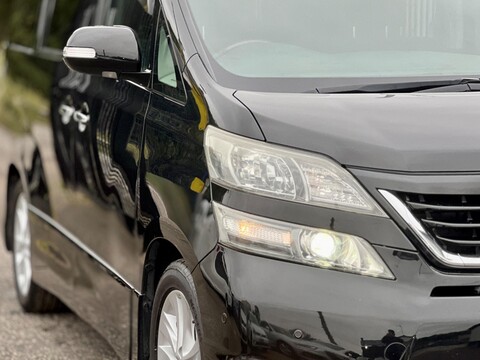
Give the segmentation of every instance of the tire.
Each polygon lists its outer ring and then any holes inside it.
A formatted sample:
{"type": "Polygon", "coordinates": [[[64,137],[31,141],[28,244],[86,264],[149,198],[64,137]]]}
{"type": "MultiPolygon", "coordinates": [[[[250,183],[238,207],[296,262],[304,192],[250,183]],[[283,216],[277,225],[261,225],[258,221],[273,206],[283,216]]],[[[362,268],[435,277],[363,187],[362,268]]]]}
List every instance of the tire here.
{"type": "Polygon", "coordinates": [[[175,261],[167,267],[160,280],[157,287],[153,304],[151,325],[150,332],[150,360],[171,360],[187,358],[193,360],[201,360],[201,345],[202,341],[200,321],[200,315],[197,297],[192,275],[185,265],[183,261],[175,261]],[[166,335],[166,333],[175,335],[179,329],[179,324],[183,324],[182,328],[187,330],[183,334],[183,339],[182,344],[175,343],[175,336],[166,335]],[[167,331],[166,323],[168,323],[173,331],[167,331]],[[181,345],[179,350],[175,349],[178,345],[181,345]],[[181,312],[175,311],[182,308],[181,312]],[[183,313],[183,317],[177,315],[183,313]],[[188,315],[186,310],[190,310],[188,315]]]}
{"type": "Polygon", "coordinates": [[[15,287],[18,301],[25,312],[32,313],[41,313],[65,311],[65,307],[61,301],[51,294],[40,287],[32,280],[33,270],[31,260],[31,243],[30,226],[28,214],[28,203],[20,182],[16,182],[9,190],[10,192],[7,219],[7,235],[8,240],[12,246],[13,270],[15,287]]]}

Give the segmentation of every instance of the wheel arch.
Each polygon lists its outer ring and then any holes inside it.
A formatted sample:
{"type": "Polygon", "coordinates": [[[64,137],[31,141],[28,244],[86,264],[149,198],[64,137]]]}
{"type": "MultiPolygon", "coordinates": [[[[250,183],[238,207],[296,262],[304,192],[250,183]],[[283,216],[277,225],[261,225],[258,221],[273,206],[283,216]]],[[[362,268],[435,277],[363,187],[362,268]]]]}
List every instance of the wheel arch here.
{"type": "Polygon", "coordinates": [[[203,247],[200,251],[194,242],[188,237],[184,231],[174,220],[167,216],[162,216],[162,211],[157,211],[158,215],[151,220],[142,232],[143,236],[144,259],[140,295],[138,300],[137,329],[138,359],[148,359],[150,354],[149,348],[150,326],[150,320],[152,315],[153,309],[152,310],[156,290],[161,277],[168,266],[175,261],[182,260],[187,268],[192,274],[200,261],[205,256],[203,247]]]}
{"type": "MultiPolygon", "coordinates": [[[[138,320],[138,359],[148,359],[150,352],[149,346],[150,328],[150,324],[152,312],[152,308],[156,289],[162,275],[168,266],[173,262],[188,257],[171,241],[163,237],[156,236],[150,241],[146,251],[142,279],[142,294],[139,299],[138,320]]],[[[188,268],[193,272],[193,265],[185,262],[188,268]]]]}

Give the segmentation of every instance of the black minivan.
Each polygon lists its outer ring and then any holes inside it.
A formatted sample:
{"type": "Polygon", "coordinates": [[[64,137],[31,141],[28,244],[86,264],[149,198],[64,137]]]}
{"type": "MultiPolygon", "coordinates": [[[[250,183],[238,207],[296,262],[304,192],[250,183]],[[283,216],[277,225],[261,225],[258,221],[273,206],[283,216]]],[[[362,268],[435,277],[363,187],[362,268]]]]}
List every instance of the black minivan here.
{"type": "Polygon", "coordinates": [[[48,312],[68,307],[104,336],[122,359],[179,359],[470,360],[480,359],[480,93],[480,0],[27,0],[11,2],[11,31],[5,52],[7,71],[1,80],[8,88],[8,105],[0,114],[0,123],[16,132],[19,146],[9,168],[5,240],[13,255],[15,283],[19,302],[26,312],[48,312]]]}

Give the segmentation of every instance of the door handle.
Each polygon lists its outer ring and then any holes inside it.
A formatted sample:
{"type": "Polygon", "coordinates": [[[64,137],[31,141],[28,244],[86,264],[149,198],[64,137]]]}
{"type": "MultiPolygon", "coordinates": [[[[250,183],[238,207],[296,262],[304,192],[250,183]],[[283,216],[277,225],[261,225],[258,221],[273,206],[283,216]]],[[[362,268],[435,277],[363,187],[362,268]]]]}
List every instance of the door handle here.
{"type": "Polygon", "coordinates": [[[70,123],[73,113],[74,115],[75,110],[73,107],[66,104],[61,104],[58,111],[61,117],[61,121],[63,125],[67,125],[70,123]]]}
{"type": "Polygon", "coordinates": [[[81,110],[74,111],[73,115],[73,119],[78,123],[78,130],[83,133],[86,129],[87,125],[90,120],[89,109],[87,104],[83,102],[81,109],[81,110]]]}

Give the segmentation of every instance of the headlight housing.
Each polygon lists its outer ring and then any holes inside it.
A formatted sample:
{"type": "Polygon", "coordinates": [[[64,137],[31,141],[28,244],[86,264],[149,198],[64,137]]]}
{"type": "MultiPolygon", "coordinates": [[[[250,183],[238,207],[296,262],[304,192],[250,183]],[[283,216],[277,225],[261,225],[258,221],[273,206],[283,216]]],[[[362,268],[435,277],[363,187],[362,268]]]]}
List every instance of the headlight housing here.
{"type": "Polygon", "coordinates": [[[206,130],[204,146],[211,180],[222,185],[261,195],[290,201],[377,216],[388,217],[369,194],[361,186],[349,172],[327,157],[246,138],[226,132],[210,125],[206,130]]]}
{"type": "Polygon", "coordinates": [[[359,237],[327,230],[308,227],[265,218],[234,210],[214,202],[213,207],[219,231],[220,242],[227,246],[240,250],[275,258],[319,267],[387,279],[394,279],[393,275],[387,266],[371,245],[365,240],[359,237]]]}

